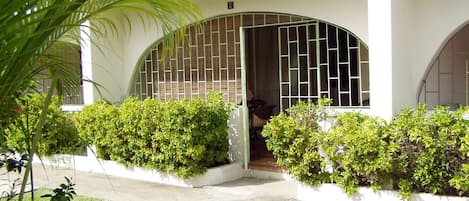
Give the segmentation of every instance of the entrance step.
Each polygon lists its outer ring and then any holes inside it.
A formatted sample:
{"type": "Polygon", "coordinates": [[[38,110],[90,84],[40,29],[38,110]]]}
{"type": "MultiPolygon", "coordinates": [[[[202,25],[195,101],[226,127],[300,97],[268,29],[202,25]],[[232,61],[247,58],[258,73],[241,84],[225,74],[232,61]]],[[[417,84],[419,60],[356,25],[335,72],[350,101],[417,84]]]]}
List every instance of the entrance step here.
{"type": "Polygon", "coordinates": [[[279,172],[283,172],[283,169],[276,164],[275,159],[271,158],[261,158],[250,162],[249,165],[249,169],[265,171],[279,172]]]}

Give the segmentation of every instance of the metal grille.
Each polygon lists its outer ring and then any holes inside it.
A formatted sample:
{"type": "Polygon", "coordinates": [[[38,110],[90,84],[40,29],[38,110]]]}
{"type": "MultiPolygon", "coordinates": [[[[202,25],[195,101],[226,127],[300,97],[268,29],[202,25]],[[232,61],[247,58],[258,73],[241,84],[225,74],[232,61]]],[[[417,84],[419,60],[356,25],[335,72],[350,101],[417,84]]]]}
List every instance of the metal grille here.
{"type": "Polygon", "coordinates": [[[347,31],[333,25],[318,21],[312,21],[311,23],[285,26],[278,26],[279,46],[279,68],[280,90],[280,109],[283,110],[290,107],[300,100],[312,100],[314,103],[318,98],[323,97],[332,98],[332,106],[349,107],[360,107],[369,106],[369,80],[368,51],[361,41],[347,31]]]}
{"type": "MultiPolygon", "coordinates": [[[[83,104],[83,100],[82,85],[79,87],[75,87],[72,89],[67,89],[67,93],[63,94],[63,104],[66,105],[81,105],[83,104]]],[[[34,81],[37,83],[37,89],[39,93],[47,93],[50,88],[51,84],[51,80],[49,79],[38,79],[34,81]]]]}
{"type": "Polygon", "coordinates": [[[202,22],[202,26],[197,29],[193,26],[188,29],[184,43],[176,47],[175,53],[165,60],[161,60],[162,46],[160,41],[150,51],[135,76],[134,93],[142,99],[149,97],[158,99],[163,101],[177,99],[189,99],[195,97],[205,98],[210,91],[218,91],[223,93],[226,101],[239,103],[242,97],[241,86],[241,73],[239,27],[279,26],[279,56],[281,108],[285,109],[293,105],[299,100],[311,99],[316,100],[320,97],[328,97],[334,100],[332,105],[346,107],[369,106],[368,50],[354,35],[345,30],[330,24],[299,16],[268,13],[244,13],[217,17],[202,22]],[[279,25],[295,23],[298,25],[283,26],[279,25]]]}
{"type": "MultiPolygon", "coordinates": [[[[57,50],[53,48],[53,51],[59,51],[55,53],[62,58],[64,62],[62,65],[66,65],[68,67],[73,69],[74,73],[81,76],[81,57],[80,46],[75,44],[67,43],[62,44],[57,50]]],[[[71,86],[63,90],[68,93],[63,94],[63,100],[64,105],[79,105],[83,104],[83,93],[82,84],[77,86],[73,86],[73,89],[71,86]]],[[[35,81],[37,84],[37,89],[39,93],[47,93],[51,85],[51,80],[44,78],[47,73],[48,72],[44,72],[39,74],[35,77],[35,81]]]]}
{"type": "Polygon", "coordinates": [[[161,59],[162,49],[162,45],[160,41],[147,54],[146,58],[135,76],[134,94],[138,95],[142,99],[149,97],[158,99],[164,101],[178,99],[190,99],[196,97],[205,98],[208,93],[212,91],[218,91],[223,93],[226,101],[240,103],[242,98],[241,83],[241,72],[239,27],[260,26],[266,25],[273,26],[282,23],[301,22],[309,19],[298,16],[268,13],[243,13],[217,17],[202,22],[202,26],[199,29],[194,26],[189,28],[185,39],[185,43],[176,47],[176,51],[168,58],[164,60],[161,59]]]}
{"type": "Polygon", "coordinates": [[[143,65],[140,69],[138,78],[135,84],[135,89],[142,99],[147,97],[156,98],[163,101],[178,99],[188,99],[196,97],[205,98],[208,93],[212,91],[218,91],[224,93],[226,101],[235,102],[241,101],[241,76],[239,34],[240,16],[226,16],[217,18],[204,22],[201,28],[192,27],[188,29],[184,43],[176,47],[176,51],[168,59],[162,60],[162,45],[161,43],[152,48],[150,53],[146,58],[143,65]]]}

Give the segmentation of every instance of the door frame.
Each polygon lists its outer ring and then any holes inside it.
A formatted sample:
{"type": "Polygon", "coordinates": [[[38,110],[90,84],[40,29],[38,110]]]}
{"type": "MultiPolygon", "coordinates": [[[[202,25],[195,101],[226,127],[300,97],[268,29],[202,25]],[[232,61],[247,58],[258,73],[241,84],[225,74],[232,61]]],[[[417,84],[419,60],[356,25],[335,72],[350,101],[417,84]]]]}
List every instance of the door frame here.
{"type": "Polygon", "coordinates": [[[246,63],[246,30],[251,29],[263,27],[270,27],[300,24],[310,23],[318,20],[312,20],[307,20],[292,22],[279,23],[262,25],[244,26],[240,26],[239,30],[240,38],[240,49],[241,71],[242,98],[242,105],[241,103],[242,111],[242,116],[241,120],[242,120],[243,131],[244,135],[243,134],[244,154],[244,169],[247,170],[249,169],[250,156],[249,123],[249,117],[247,103],[247,86],[246,63]]]}

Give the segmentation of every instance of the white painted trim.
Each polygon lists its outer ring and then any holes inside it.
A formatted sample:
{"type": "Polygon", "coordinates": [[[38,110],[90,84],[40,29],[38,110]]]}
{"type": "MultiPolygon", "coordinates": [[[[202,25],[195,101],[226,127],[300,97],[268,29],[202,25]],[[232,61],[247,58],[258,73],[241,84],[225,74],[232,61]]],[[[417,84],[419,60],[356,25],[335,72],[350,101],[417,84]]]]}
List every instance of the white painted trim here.
{"type": "Polygon", "coordinates": [[[76,112],[81,112],[84,106],[85,105],[63,105],[59,107],[61,108],[61,110],[65,112],[75,113],[76,112]]]}
{"type": "MultiPolygon", "coordinates": [[[[81,55],[82,75],[82,79],[87,80],[93,80],[93,72],[92,74],[93,68],[92,62],[91,39],[91,34],[90,25],[89,21],[85,21],[80,28],[80,39],[81,55]]],[[[92,104],[94,101],[93,87],[94,83],[83,81],[83,102],[85,105],[92,104]]]]}
{"type": "Polygon", "coordinates": [[[392,28],[391,24],[392,20],[391,11],[391,0],[383,0],[379,1],[373,0],[368,0],[368,12],[369,50],[369,65],[370,107],[371,111],[374,116],[380,116],[388,120],[392,119],[393,113],[393,101],[392,103],[393,91],[393,73],[392,69],[393,65],[392,56],[392,28]]]}
{"type": "MultiPolygon", "coordinates": [[[[301,183],[297,183],[297,199],[301,201],[331,200],[338,201],[378,201],[376,200],[385,201],[399,201],[403,200],[398,191],[384,190],[374,191],[370,188],[366,187],[359,187],[356,193],[352,195],[347,194],[338,186],[334,184],[322,184],[314,187],[301,183]]],[[[439,196],[431,194],[425,193],[420,193],[416,194],[412,194],[410,201],[468,201],[469,197],[442,196],[439,196]]]]}
{"type": "Polygon", "coordinates": [[[242,117],[239,119],[242,121],[243,137],[243,142],[244,148],[243,146],[244,158],[243,156],[244,162],[244,169],[248,171],[248,165],[250,161],[250,152],[249,129],[249,125],[248,127],[249,121],[248,115],[247,98],[247,86],[246,63],[245,40],[245,30],[242,26],[239,28],[240,38],[240,58],[241,66],[242,100],[242,106],[241,104],[242,112],[242,117]]]}

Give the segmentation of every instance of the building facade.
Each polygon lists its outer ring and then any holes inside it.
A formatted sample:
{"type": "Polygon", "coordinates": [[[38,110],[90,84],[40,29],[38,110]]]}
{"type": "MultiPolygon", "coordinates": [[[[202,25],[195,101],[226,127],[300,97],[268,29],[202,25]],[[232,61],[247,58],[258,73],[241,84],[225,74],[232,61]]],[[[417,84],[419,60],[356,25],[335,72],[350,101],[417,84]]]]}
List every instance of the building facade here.
{"type": "MultiPolygon", "coordinates": [[[[149,97],[164,100],[204,97],[211,91],[221,91],[227,101],[239,104],[250,93],[274,107],[274,114],[286,109],[299,100],[314,100],[324,96],[333,99],[333,106],[345,110],[356,110],[389,119],[403,108],[416,106],[419,102],[431,105],[448,105],[453,107],[469,104],[469,30],[466,26],[469,19],[469,1],[463,0],[294,0],[236,0],[230,1],[208,0],[195,0],[205,16],[196,26],[189,26],[185,41],[177,47],[171,56],[161,59],[161,32],[155,23],[142,23],[139,17],[132,18],[132,30],[121,27],[120,34],[98,39],[100,49],[84,41],[81,48],[83,76],[101,84],[105,89],[103,97],[117,103],[130,94],[144,98],[149,97]],[[233,8],[228,8],[228,2],[233,2],[233,8]]],[[[84,83],[84,103],[88,104],[99,98],[98,93],[94,87],[84,83]]],[[[115,14],[117,21],[120,15],[115,14]]]]}

